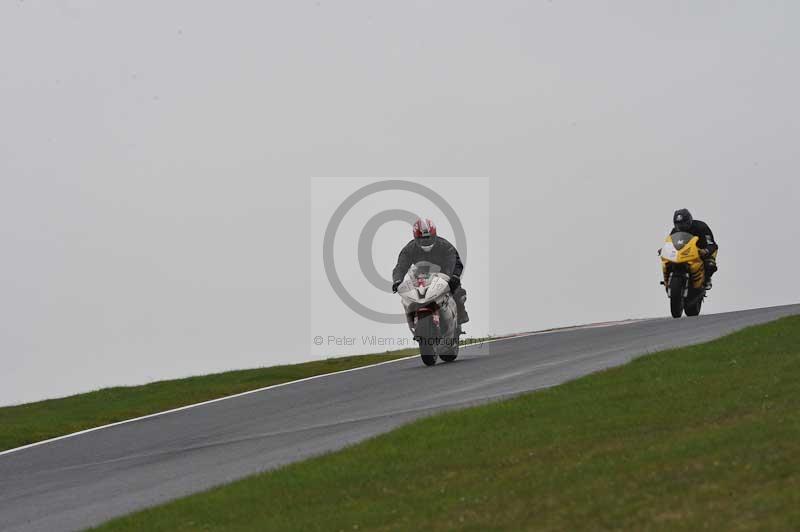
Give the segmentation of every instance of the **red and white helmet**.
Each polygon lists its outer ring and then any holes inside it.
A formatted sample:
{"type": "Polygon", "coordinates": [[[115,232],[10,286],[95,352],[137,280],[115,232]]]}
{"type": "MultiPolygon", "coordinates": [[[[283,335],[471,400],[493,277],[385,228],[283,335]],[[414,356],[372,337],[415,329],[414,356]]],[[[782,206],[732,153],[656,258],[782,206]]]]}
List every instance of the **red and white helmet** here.
{"type": "Polygon", "coordinates": [[[424,219],[418,218],[413,225],[413,236],[418,246],[426,252],[431,250],[435,242],[435,238],[437,234],[437,230],[435,224],[429,219],[424,219]]]}

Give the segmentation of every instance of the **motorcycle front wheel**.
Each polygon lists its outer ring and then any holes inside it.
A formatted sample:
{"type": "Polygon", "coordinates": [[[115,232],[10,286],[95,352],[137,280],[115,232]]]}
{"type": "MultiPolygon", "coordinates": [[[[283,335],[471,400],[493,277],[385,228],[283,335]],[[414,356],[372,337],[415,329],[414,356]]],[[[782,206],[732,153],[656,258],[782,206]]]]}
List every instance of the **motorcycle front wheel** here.
{"type": "Polygon", "coordinates": [[[433,347],[426,347],[423,351],[423,345],[421,342],[419,345],[419,356],[422,360],[422,363],[428,366],[432,366],[436,364],[436,355],[433,351],[433,347]]]}
{"type": "Polygon", "coordinates": [[[683,288],[684,278],[678,275],[673,275],[670,281],[670,308],[672,317],[677,319],[682,317],[684,309],[683,288]]]}
{"type": "Polygon", "coordinates": [[[425,338],[421,338],[419,341],[419,345],[420,355],[423,362],[426,366],[432,366],[436,364],[437,357],[435,353],[435,348],[431,341],[425,338]]]}
{"type": "Polygon", "coordinates": [[[436,343],[435,338],[438,331],[430,315],[428,315],[420,318],[415,327],[415,333],[419,346],[420,355],[423,362],[426,366],[432,366],[436,364],[437,355],[435,351],[436,343]]]}

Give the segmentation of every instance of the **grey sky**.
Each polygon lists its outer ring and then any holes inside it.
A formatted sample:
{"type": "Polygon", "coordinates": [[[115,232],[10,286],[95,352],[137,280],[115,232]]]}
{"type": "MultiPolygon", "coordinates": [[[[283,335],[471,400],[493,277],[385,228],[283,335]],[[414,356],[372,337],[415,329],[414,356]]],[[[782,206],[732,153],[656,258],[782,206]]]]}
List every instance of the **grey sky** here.
{"type": "Polygon", "coordinates": [[[796,30],[800,6],[797,2],[180,2],[22,1],[0,3],[0,358],[0,405],[112,385],[309,358],[308,284],[285,282],[288,268],[302,280],[310,277],[310,176],[488,176],[490,180],[490,298],[488,320],[495,333],[593,321],[667,314],[655,255],[675,208],[686,206],[712,226],[720,243],[720,270],[707,312],[794,302],[800,297],[795,237],[800,196],[797,153],[800,40],[796,30]]]}

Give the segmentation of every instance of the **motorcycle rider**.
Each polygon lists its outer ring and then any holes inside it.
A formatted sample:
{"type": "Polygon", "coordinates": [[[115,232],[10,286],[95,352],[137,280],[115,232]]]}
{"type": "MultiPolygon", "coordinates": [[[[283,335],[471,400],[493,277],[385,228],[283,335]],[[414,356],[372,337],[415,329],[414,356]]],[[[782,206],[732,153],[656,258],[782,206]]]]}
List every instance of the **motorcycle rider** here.
{"type": "Polygon", "coordinates": [[[671,233],[686,232],[698,237],[698,247],[705,266],[705,289],[709,291],[712,287],[711,278],[718,269],[716,261],[718,250],[718,246],[715,240],[713,233],[710,228],[705,222],[694,219],[692,215],[688,209],[678,209],[673,216],[673,222],[674,226],[671,233]]]}
{"type": "Polygon", "coordinates": [[[450,290],[457,304],[458,324],[467,323],[469,319],[465,306],[466,292],[461,285],[460,277],[463,270],[463,266],[456,248],[447,240],[437,235],[436,225],[429,219],[420,219],[413,224],[413,239],[400,252],[397,263],[393,271],[392,277],[393,281],[392,292],[396,293],[399,285],[412,265],[420,261],[427,261],[437,265],[441,268],[441,272],[449,276],[449,282],[450,290]]]}

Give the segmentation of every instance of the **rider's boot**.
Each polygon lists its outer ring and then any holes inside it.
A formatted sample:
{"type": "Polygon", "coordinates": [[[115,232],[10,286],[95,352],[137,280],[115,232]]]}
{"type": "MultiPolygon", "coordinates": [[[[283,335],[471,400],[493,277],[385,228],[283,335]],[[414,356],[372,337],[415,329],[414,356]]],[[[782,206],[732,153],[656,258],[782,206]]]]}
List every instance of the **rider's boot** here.
{"type": "Polygon", "coordinates": [[[469,322],[469,317],[467,312],[463,304],[459,305],[459,307],[460,307],[458,311],[458,320],[459,324],[461,324],[469,322]]]}
{"type": "Polygon", "coordinates": [[[463,298],[457,298],[456,302],[457,302],[458,325],[465,323],[469,322],[469,316],[466,310],[463,298]]]}
{"type": "Polygon", "coordinates": [[[706,291],[712,290],[712,277],[717,270],[716,264],[711,265],[710,267],[707,263],[705,271],[705,285],[704,287],[706,291]]]}
{"type": "Polygon", "coordinates": [[[705,290],[711,290],[712,286],[712,276],[717,272],[718,268],[716,261],[715,255],[711,255],[704,261],[705,277],[705,290]]]}
{"type": "Polygon", "coordinates": [[[463,329],[461,325],[469,321],[469,317],[464,306],[462,302],[457,305],[457,334],[460,335],[466,334],[463,329]]]}
{"type": "Polygon", "coordinates": [[[466,323],[470,320],[467,312],[465,308],[466,292],[463,287],[459,287],[453,294],[453,299],[455,300],[457,308],[457,322],[459,326],[464,323],[466,323]]]}
{"type": "Polygon", "coordinates": [[[457,334],[460,335],[466,334],[465,333],[461,325],[469,321],[469,317],[464,307],[463,302],[457,304],[457,312],[458,316],[457,321],[457,334]]]}

